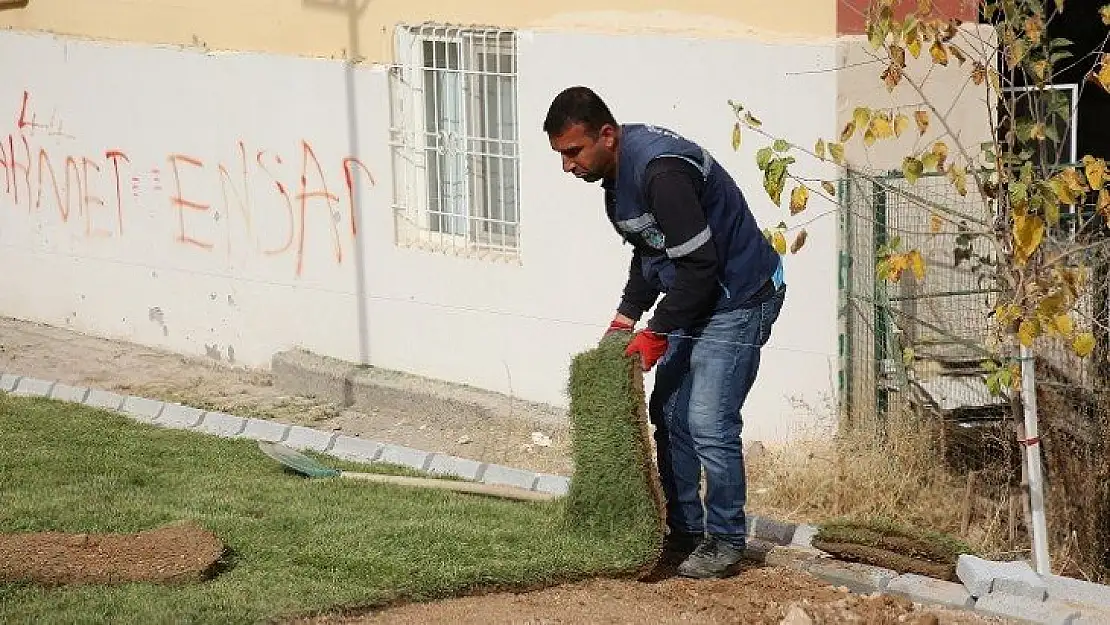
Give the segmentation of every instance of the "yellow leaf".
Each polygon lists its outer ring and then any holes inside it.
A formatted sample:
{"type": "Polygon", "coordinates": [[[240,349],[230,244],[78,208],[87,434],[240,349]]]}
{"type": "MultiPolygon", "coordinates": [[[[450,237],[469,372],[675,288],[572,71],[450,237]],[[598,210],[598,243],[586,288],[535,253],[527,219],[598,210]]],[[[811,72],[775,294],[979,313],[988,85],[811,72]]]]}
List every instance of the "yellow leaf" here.
{"type": "Polygon", "coordinates": [[[938,168],[943,168],[945,162],[948,154],[948,146],[942,141],[936,141],[931,148],[931,153],[936,156],[938,164],[937,165],[938,168]]]}
{"type": "Polygon", "coordinates": [[[772,244],[775,250],[781,255],[785,254],[787,250],[787,243],[784,234],[780,231],[775,231],[772,237],[772,244]]]}
{"type": "Polygon", "coordinates": [[[1014,41],[1007,47],[1006,52],[1007,62],[1010,68],[1017,68],[1025,57],[1027,51],[1026,46],[1023,40],[1019,39],[1014,41]]]}
{"type": "Polygon", "coordinates": [[[899,113],[894,119],[894,134],[899,137],[909,128],[910,121],[907,115],[899,113]]]}
{"type": "Polygon", "coordinates": [[[1065,337],[1070,337],[1074,331],[1074,323],[1070,316],[1066,314],[1059,314],[1053,321],[1054,328],[1061,335],[1065,337]]]}
{"type": "Polygon", "coordinates": [[[735,151],[740,147],[741,143],[741,127],[739,122],[736,122],[732,131],[732,147],[735,151]]]}
{"type": "Polygon", "coordinates": [[[1016,305],[1012,303],[998,306],[995,310],[995,317],[1000,327],[1004,328],[1008,328],[1020,318],[1021,314],[1021,309],[1016,305]]]}
{"type": "Polygon", "coordinates": [[[923,17],[931,13],[932,9],[932,0],[917,0],[917,13],[923,17]]]}
{"type": "Polygon", "coordinates": [[[823,139],[818,139],[815,145],[815,153],[820,160],[825,160],[826,148],[825,143],[823,139]]]}
{"type": "Polygon", "coordinates": [[[844,163],[844,159],[845,153],[843,145],[840,143],[830,143],[828,147],[829,148],[829,152],[836,164],[841,165],[844,163]]]}
{"type": "Polygon", "coordinates": [[[888,261],[890,268],[890,279],[896,282],[900,279],[901,275],[908,266],[910,262],[907,254],[897,254],[890,256],[888,261]]]}
{"type": "Polygon", "coordinates": [[[929,152],[923,155],[922,159],[923,166],[926,171],[939,171],[940,161],[939,157],[934,152],[929,152]]]}
{"type": "Polygon", "coordinates": [[[1097,204],[1098,209],[1105,219],[1110,219],[1110,190],[1102,189],[1099,193],[1097,204]]]}
{"type": "Polygon", "coordinates": [[[958,193],[962,196],[967,196],[967,186],[966,171],[962,166],[954,165],[948,169],[948,176],[955,186],[958,193]]]}
{"type": "Polygon", "coordinates": [[[865,128],[869,123],[871,116],[871,110],[866,107],[856,107],[853,112],[853,119],[856,128],[865,128]]]}
{"type": "Polygon", "coordinates": [[[886,68],[881,76],[882,79],[889,92],[895,88],[902,78],[902,72],[900,68],[894,64],[892,64],[886,68]]]}
{"type": "Polygon", "coordinates": [[[1013,235],[1015,246],[1014,251],[1019,263],[1024,264],[1039,247],[1043,239],[1045,226],[1043,221],[1039,216],[1015,215],[1013,235]]]}
{"type": "Polygon", "coordinates": [[[961,66],[967,61],[967,57],[964,53],[958,46],[949,44],[949,51],[952,56],[956,58],[958,62],[961,66]]]}
{"type": "Polygon", "coordinates": [[[790,253],[795,254],[803,247],[807,239],[808,235],[806,230],[802,229],[796,236],[790,248],[790,253]]]}
{"type": "Polygon", "coordinates": [[[856,125],[854,121],[849,121],[844,127],[841,132],[839,138],[840,142],[845,142],[849,140],[854,133],[856,129],[856,125]]]}
{"type": "Polygon", "coordinates": [[[1044,32],[1044,24],[1038,15],[1032,15],[1026,19],[1024,25],[1026,35],[1030,42],[1035,45],[1039,43],[1044,32]]]}
{"type": "Polygon", "coordinates": [[[1097,82],[1102,86],[1104,90],[1110,92],[1110,53],[1103,53],[1101,68],[1096,76],[1097,82]]]}
{"type": "Polygon", "coordinates": [[[1073,348],[1077,356],[1084,358],[1091,354],[1095,346],[1096,342],[1092,333],[1088,332],[1084,332],[1077,335],[1073,341],[1073,348]]]}
{"type": "MultiPolygon", "coordinates": [[[[907,39],[907,49],[914,58],[919,58],[921,51],[921,41],[916,26],[913,30],[912,39],[907,39]]],[[[911,37],[908,33],[906,37],[911,37]]]]}
{"type": "Polygon", "coordinates": [[[979,62],[975,62],[971,76],[973,83],[978,86],[983,84],[987,77],[987,71],[985,66],[979,62]]]}
{"type": "Polygon", "coordinates": [[[1110,25],[1110,3],[1100,8],[1100,13],[1102,21],[1105,25],[1110,25]]]}
{"type": "Polygon", "coordinates": [[[932,233],[938,233],[941,231],[943,224],[942,218],[938,215],[933,214],[930,218],[930,229],[932,233]]]}
{"type": "Polygon", "coordinates": [[[925,277],[925,262],[918,250],[914,250],[909,253],[909,262],[916,279],[920,281],[925,277]]]}
{"type": "Polygon", "coordinates": [[[836,192],[836,188],[832,182],[828,181],[822,181],[822,186],[825,191],[830,195],[835,196],[836,192]]]}
{"type": "Polygon", "coordinates": [[[1027,347],[1031,347],[1039,332],[1037,325],[1034,321],[1026,319],[1021,322],[1018,331],[1018,337],[1022,345],[1027,347]]]}
{"type": "Polygon", "coordinates": [[[1091,189],[1101,189],[1106,179],[1107,167],[1106,161],[1100,158],[1095,158],[1089,155],[1085,155],[1082,160],[1084,165],[1084,171],[1088,184],[1091,189]]]}
{"type": "Polygon", "coordinates": [[[928,128],[929,124],[929,115],[927,111],[919,110],[914,112],[914,115],[917,127],[920,135],[924,135],[928,128]]]}
{"type": "Polygon", "coordinates": [[[944,45],[938,41],[934,41],[930,48],[930,53],[932,58],[935,63],[946,67],[948,63],[948,54],[944,45]]]}
{"type": "Polygon", "coordinates": [[[872,117],[869,129],[877,139],[884,139],[893,136],[894,130],[889,115],[882,113],[872,117]]]}
{"type": "Polygon", "coordinates": [[[866,146],[870,147],[876,142],[876,138],[872,130],[869,127],[864,134],[863,140],[866,146]]]}
{"type": "Polygon", "coordinates": [[[791,193],[790,207],[790,211],[793,216],[805,210],[808,199],[808,188],[804,185],[798,184],[791,193]]]}

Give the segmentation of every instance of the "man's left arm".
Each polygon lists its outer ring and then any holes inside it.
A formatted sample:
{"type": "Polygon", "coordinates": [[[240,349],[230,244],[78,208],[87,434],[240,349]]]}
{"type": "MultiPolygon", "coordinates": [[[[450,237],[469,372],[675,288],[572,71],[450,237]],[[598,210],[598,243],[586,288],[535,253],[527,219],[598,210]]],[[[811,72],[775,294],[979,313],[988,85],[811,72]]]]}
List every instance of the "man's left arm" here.
{"type": "Polygon", "coordinates": [[[645,189],[649,210],[653,213],[666,241],[666,253],[673,261],[676,273],[673,285],[659,302],[647,328],[662,334],[688,327],[705,318],[719,294],[717,251],[699,198],[703,183],[702,175],[692,164],[679,158],[666,157],[657,159],[650,164],[645,173],[645,189]]]}

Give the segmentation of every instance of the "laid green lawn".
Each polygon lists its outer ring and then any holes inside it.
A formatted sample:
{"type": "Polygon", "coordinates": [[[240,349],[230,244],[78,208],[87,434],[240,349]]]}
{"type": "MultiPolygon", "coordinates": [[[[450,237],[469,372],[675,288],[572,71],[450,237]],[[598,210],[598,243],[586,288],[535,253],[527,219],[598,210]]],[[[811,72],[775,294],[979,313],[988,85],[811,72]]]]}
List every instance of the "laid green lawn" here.
{"type": "Polygon", "coordinates": [[[125,416],[47,400],[0,395],[0,531],[135,532],[181,519],[194,519],[217,534],[232,551],[231,567],[209,583],[180,587],[139,584],[116,587],[71,587],[49,590],[27,585],[0,585],[0,623],[73,623],[244,623],[342,606],[365,606],[401,597],[427,600],[486,585],[528,585],[635,569],[651,556],[642,531],[629,531],[618,522],[577,530],[568,525],[562,502],[528,503],[338,479],[312,480],[289,474],[259,451],[252,440],[231,440],[138,424],[125,416]]]}

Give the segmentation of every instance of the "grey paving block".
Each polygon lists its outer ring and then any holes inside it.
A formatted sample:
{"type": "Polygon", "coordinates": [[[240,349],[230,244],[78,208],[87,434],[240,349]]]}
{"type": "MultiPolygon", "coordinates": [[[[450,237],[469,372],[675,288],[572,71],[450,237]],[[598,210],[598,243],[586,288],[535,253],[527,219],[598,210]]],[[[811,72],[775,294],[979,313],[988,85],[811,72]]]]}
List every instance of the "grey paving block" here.
{"type": "Polygon", "coordinates": [[[60,383],[56,383],[51,391],[51,397],[56,400],[74,403],[83,403],[90,389],[83,387],[77,387],[60,383]]]}
{"type": "Polygon", "coordinates": [[[498,484],[512,486],[527,489],[531,489],[536,479],[536,474],[533,472],[499,465],[489,464],[481,478],[482,482],[490,484],[498,484]]]}
{"type": "Polygon", "coordinates": [[[899,574],[891,569],[827,559],[819,559],[808,562],[805,566],[806,571],[834,585],[848,587],[852,592],[863,593],[882,591],[899,574]]]}
{"type": "Polygon", "coordinates": [[[540,473],[537,477],[534,489],[540,492],[550,493],[559,496],[565,496],[569,491],[569,486],[570,482],[569,478],[563,476],[544,474],[540,473]]]}
{"type": "Polygon", "coordinates": [[[301,426],[290,426],[287,437],[282,443],[287,446],[294,449],[307,449],[324,452],[328,450],[336,436],[334,433],[328,433],[301,426]]]}
{"type": "Polygon", "coordinates": [[[392,444],[384,444],[377,462],[399,465],[420,470],[426,469],[430,460],[432,455],[428,452],[392,444]]]}
{"type": "Polygon", "coordinates": [[[5,373],[0,375],[0,391],[7,392],[11,392],[17,385],[21,376],[5,373]]]}
{"type": "Polygon", "coordinates": [[[991,561],[967,554],[961,554],[958,558],[956,573],[961,582],[965,585],[972,596],[981,597],[993,593],[1004,593],[1005,595],[1025,597],[1036,600],[1043,600],[1047,595],[1047,586],[1026,561],[991,561]]]}
{"type": "Polygon", "coordinates": [[[1083,606],[1080,610],[1080,615],[1072,621],[1070,625],[1105,625],[1110,622],[1110,610],[1104,610],[1094,609],[1083,606]]]}
{"type": "Polygon", "coordinates": [[[434,454],[428,466],[428,471],[435,474],[448,475],[470,480],[478,480],[483,467],[482,463],[474,460],[461,458],[443,454],[434,454]]]}
{"type": "Polygon", "coordinates": [[[921,603],[961,608],[969,608],[974,606],[975,600],[962,584],[932,578],[915,574],[903,574],[891,580],[887,585],[886,591],[892,593],[903,595],[913,601],[921,603]]]}
{"type": "Polygon", "coordinates": [[[164,402],[135,396],[127,396],[124,400],[122,406],[122,411],[141,421],[150,422],[154,422],[162,414],[165,404],[164,402]]]}
{"type": "Polygon", "coordinates": [[[195,429],[207,433],[222,437],[235,437],[245,429],[247,421],[245,418],[232,415],[220,412],[206,412],[195,429]]]}
{"type": "Polygon", "coordinates": [[[261,419],[252,418],[247,420],[247,423],[244,429],[239,435],[240,437],[269,442],[280,442],[285,438],[286,434],[290,427],[289,425],[261,419]]]}
{"type": "Polygon", "coordinates": [[[1110,610],[1110,586],[1077,579],[1049,574],[1042,577],[1046,585],[1048,598],[1058,600],[1084,604],[1105,610],[1110,610]]]}
{"type": "Polygon", "coordinates": [[[49,397],[51,390],[56,381],[39,379],[28,377],[22,377],[12,392],[12,395],[34,397],[49,397]]]}
{"type": "Polygon", "coordinates": [[[819,530],[818,527],[806,524],[799,524],[795,529],[794,534],[789,545],[804,547],[812,547],[812,542],[819,530]]]}
{"type": "Polygon", "coordinates": [[[271,360],[271,368],[277,385],[287,391],[301,395],[327,400],[346,406],[353,405],[353,398],[351,378],[358,369],[355,365],[331,358],[317,355],[303,350],[296,349],[276,353],[271,360]]]}
{"type": "Polygon", "coordinates": [[[348,460],[367,463],[375,461],[382,451],[384,445],[380,442],[343,435],[339,435],[335,439],[328,453],[334,456],[348,460]]]}
{"type": "Polygon", "coordinates": [[[158,422],[162,425],[179,429],[183,429],[196,427],[201,421],[205,411],[194,407],[174,403],[166,402],[158,422]]]}
{"type": "Polygon", "coordinates": [[[1079,610],[1062,602],[1054,601],[1042,601],[1020,596],[1004,594],[989,594],[978,599],[975,604],[975,610],[987,614],[1013,618],[1045,625],[1071,625],[1082,615],[1079,610]]]}
{"type": "Polygon", "coordinates": [[[791,543],[795,532],[796,524],[787,523],[770,518],[752,515],[747,518],[749,526],[748,531],[749,535],[760,539],[780,545],[786,545],[791,543]]]}
{"type": "Polygon", "coordinates": [[[118,411],[121,407],[124,401],[124,396],[114,393],[97,389],[91,389],[84,401],[85,405],[92,407],[118,411]]]}

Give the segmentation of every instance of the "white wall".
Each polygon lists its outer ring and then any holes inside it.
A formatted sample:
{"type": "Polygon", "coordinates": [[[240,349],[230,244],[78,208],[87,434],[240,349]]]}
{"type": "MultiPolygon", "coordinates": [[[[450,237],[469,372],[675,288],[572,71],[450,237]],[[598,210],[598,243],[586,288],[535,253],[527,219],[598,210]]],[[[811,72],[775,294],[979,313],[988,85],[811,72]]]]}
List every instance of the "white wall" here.
{"type": "MultiPolygon", "coordinates": [[[[794,221],[786,210],[769,207],[752,154],[759,145],[750,134],[738,155],[729,148],[730,98],[740,99],[760,113],[768,129],[804,138],[830,135],[836,131],[835,78],[828,74],[786,75],[834,62],[833,45],[795,46],[658,38],[525,33],[520,44],[522,260],[519,265],[490,263],[394,247],[390,194],[385,71],[367,66],[356,71],[357,154],[349,137],[344,65],[335,61],[248,54],[207,55],[179,49],[113,45],[0,32],[0,58],[35,60],[0,66],[0,116],[6,193],[0,194],[0,313],[252,366],[266,366],[273,353],[295,345],[350,361],[360,359],[359,301],[364,303],[370,363],[505,392],[525,399],[563,404],[568,363],[574,354],[593,345],[613,313],[626,271],[627,253],[604,220],[600,192],[563,173],[540,128],[551,96],[569,84],[589,84],[602,92],[622,120],[665,124],[707,145],[743,184],[761,222],[797,221],[832,207],[816,202],[794,221]],[[201,209],[176,205],[175,162],[184,201],[206,205],[201,209]],[[42,154],[58,177],[59,202],[42,154]],[[355,196],[345,183],[344,164],[347,157],[355,196]],[[335,202],[316,195],[326,187],[335,202]]],[[[791,397],[817,403],[834,389],[836,346],[835,215],[809,224],[810,243],[786,265],[791,292],[746,412],[746,438],[780,439],[807,414],[791,406],[791,397]]]]}

